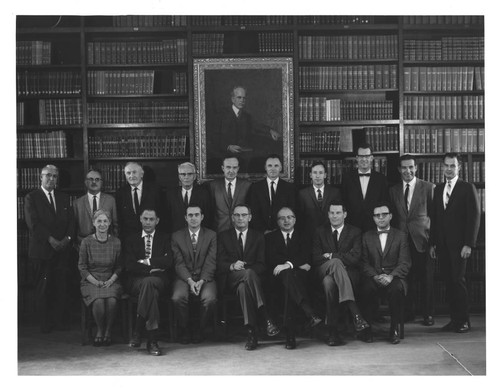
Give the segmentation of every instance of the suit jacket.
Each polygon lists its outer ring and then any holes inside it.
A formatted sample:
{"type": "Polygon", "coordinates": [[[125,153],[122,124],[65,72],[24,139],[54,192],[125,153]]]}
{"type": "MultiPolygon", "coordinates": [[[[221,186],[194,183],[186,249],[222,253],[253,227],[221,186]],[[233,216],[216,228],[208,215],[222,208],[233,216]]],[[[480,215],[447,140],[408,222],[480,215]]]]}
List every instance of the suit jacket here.
{"type": "Polygon", "coordinates": [[[471,247],[475,246],[480,224],[480,208],[476,189],[473,184],[458,179],[449,199],[446,210],[444,209],[443,200],[444,183],[439,184],[435,187],[433,210],[431,221],[431,244],[437,244],[438,252],[447,249],[450,254],[455,256],[459,255],[461,250],[464,245],[471,247]]]}
{"type": "Polygon", "coordinates": [[[286,247],[286,242],[280,229],[279,229],[265,235],[266,259],[267,268],[272,272],[275,267],[288,261],[292,263],[294,269],[310,262],[310,246],[304,234],[300,234],[300,232],[295,228],[291,238],[290,244],[286,247]]]}
{"type": "Polygon", "coordinates": [[[429,182],[416,178],[415,186],[409,209],[407,209],[404,197],[403,185],[401,182],[393,186],[389,189],[389,194],[391,202],[393,206],[393,218],[391,224],[395,227],[409,235],[413,242],[418,252],[424,252],[428,249],[428,245],[430,230],[430,218],[433,208],[433,194],[435,185],[429,182]]]}
{"type": "Polygon", "coordinates": [[[47,240],[51,236],[57,240],[61,240],[68,236],[74,238],[74,218],[73,211],[70,205],[69,196],[56,190],[53,191],[56,207],[56,213],[46,196],[43,190],[39,188],[26,195],[24,208],[26,224],[29,230],[29,248],[28,253],[30,258],[43,259],[50,259],[56,252],[47,240]]]}
{"type": "Polygon", "coordinates": [[[230,207],[225,184],[225,179],[218,179],[210,182],[209,187],[211,199],[213,218],[211,225],[213,230],[220,232],[232,228],[231,216],[235,205],[247,203],[247,195],[251,186],[250,182],[238,177],[236,180],[236,184],[233,197],[232,205],[230,207]]]}
{"type": "MultiPolygon", "coordinates": [[[[168,190],[166,196],[166,224],[168,225],[167,230],[170,232],[174,232],[187,227],[187,223],[185,217],[186,206],[184,204],[184,200],[182,196],[182,187],[180,186],[176,188],[168,190]]],[[[210,225],[211,215],[211,207],[209,194],[206,188],[202,185],[194,184],[192,190],[191,196],[189,200],[189,205],[194,204],[198,205],[203,208],[204,218],[201,225],[206,226],[210,225]]]]}
{"type": "Polygon", "coordinates": [[[125,241],[123,256],[127,274],[134,276],[148,276],[152,274],[168,278],[167,274],[167,270],[173,266],[173,255],[171,249],[171,245],[170,236],[163,232],[156,230],[153,240],[152,251],[150,262],[151,266],[139,263],[137,261],[145,258],[145,249],[144,238],[141,237],[143,231],[129,235],[125,241]],[[166,271],[150,273],[150,269],[162,269],[166,271]]]}
{"type": "Polygon", "coordinates": [[[207,281],[213,281],[216,268],[217,239],[215,232],[207,228],[201,227],[198,235],[198,239],[196,247],[196,252],[194,252],[191,241],[191,235],[188,228],[181,229],[172,235],[172,249],[175,262],[175,268],[177,277],[187,282],[187,279],[191,277],[195,274],[199,276],[199,279],[203,279],[207,281]]]}
{"type": "Polygon", "coordinates": [[[254,270],[259,275],[263,274],[266,268],[265,263],[265,245],[264,236],[261,232],[250,229],[248,229],[247,237],[243,253],[241,253],[238,242],[236,230],[233,227],[218,234],[217,241],[217,275],[221,293],[225,288],[226,279],[231,264],[239,260],[246,262],[245,268],[254,270]]]}
{"type": "Polygon", "coordinates": [[[376,172],[372,168],[365,198],[363,199],[361,186],[357,170],[348,172],[343,175],[341,188],[342,198],[346,205],[347,211],[347,217],[346,222],[360,228],[365,232],[376,227],[373,218],[373,211],[376,204],[381,201],[389,201],[387,180],[383,174],[376,172]]]}
{"type": "Polygon", "coordinates": [[[277,221],[277,213],[279,209],[285,206],[289,207],[295,210],[296,202],[296,193],[294,185],[280,178],[275,191],[275,198],[271,206],[270,201],[267,178],[253,183],[248,195],[248,202],[252,209],[252,214],[251,227],[257,230],[263,232],[267,230],[273,230],[278,228],[277,221]]]}
{"type": "MultiPolygon", "coordinates": [[[[408,273],[411,266],[411,259],[408,246],[407,234],[395,228],[390,228],[387,238],[386,244],[383,253],[382,250],[380,240],[376,229],[367,232],[363,234],[362,243],[362,251],[361,264],[362,272],[365,276],[370,278],[376,275],[385,274],[390,274],[404,281],[408,273]]],[[[403,282],[406,289],[407,285],[406,282],[403,282]]]]}
{"type": "Polygon", "coordinates": [[[318,267],[328,260],[322,256],[325,253],[332,253],[334,258],[339,258],[347,268],[353,269],[358,268],[361,260],[361,239],[362,233],[360,229],[349,224],[345,224],[339,237],[338,244],[338,251],[335,250],[333,236],[330,224],[325,224],[316,229],[316,233],[314,237],[312,255],[313,253],[313,266],[318,267]]]}
{"type": "Polygon", "coordinates": [[[329,206],[331,202],[335,200],[337,201],[341,200],[341,193],[339,189],[328,185],[324,185],[323,200],[321,203],[317,201],[317,197],[316,188],[312,185],[307,187],[300,190],[298,196],[298,223],[302,226],[301,230],[308,232],[312,235],[316,229],[329,221],[328,216],[329,206]]]}
{"type": "Polygon", "coordinates": [[[122,240],[129,235],[133,233],[138,233],[142,231],[142,226],[140,222],[140,214],[144,209],[151,208],[156,209],[160,218],[160,222],[157,228],[162,229],[165,222],[162,222],[163,216],[163,211],[160,191],[156,184],[143,181],[143,191],[138,213],[136,214],[134,211],[132,194],[131,193],[131,187],[128,183],[122,186],[116,193],[116,199],[120,236],[122,240]]]}
{"type": "MultiPolygon", "coordinates": [[[[77,232],[77,238],[79,244],[83,238],[84,238],[95,232],[92,222],[92,210],[88,200],[88,196],[87,193],[74,201],[73,207],[75,218],[75,224],[77,232]]],[[[112,228],[111,232],[116,236],[118,236],[118,220],[116,204],[114,197],[108,194],[101,192],[99,202],[99,208],[108,211],[111,215],[112,228]]]]}

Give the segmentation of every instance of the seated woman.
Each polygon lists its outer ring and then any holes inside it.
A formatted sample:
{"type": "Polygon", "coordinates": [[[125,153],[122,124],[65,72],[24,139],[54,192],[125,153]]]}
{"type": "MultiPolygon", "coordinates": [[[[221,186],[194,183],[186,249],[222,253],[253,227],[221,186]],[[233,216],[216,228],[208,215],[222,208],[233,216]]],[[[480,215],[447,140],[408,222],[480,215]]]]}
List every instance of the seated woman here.
{"type": "Polygon", "coordinates": [[[111,342],[111,330],[116,314],[117,301],[122,293],[122,287],[118,278],[122,268],[120,261],[121,244],[119,239],[108,233],[112,220],[109,212],[99,209],[94,213],[92,221],[95,228],[95,233],[83,239],[80,246],[78,267],[82,278],[81,283],[81,292],[84,303],[91,308],[97,327],[97,331],[94,341],[94,346],[109,346],[111,342]]]}

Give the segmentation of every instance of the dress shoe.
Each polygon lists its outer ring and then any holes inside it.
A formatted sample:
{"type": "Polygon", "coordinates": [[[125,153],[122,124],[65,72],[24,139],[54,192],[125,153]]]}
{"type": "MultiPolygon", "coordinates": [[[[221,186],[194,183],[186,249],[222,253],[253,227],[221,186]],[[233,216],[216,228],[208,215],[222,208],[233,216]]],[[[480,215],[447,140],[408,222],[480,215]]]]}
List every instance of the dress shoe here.
{"type": "Polygon", "coordinates": [[[107,336],[105,336],[102,341],[102,346],[108,347],[111,346],[111,337],[107,336]]]}
{"type": "Polygon", "coordinates": [[[370,327],[365,330],[363,331],[359,334],[359,339],[366,343],[373,343],[373,335],[370,327]]]}
{"type": "Polygon", "coordinates": [[[457,324],[454,320],[451,321],[441,328],[441,331],[445,331],[452,332],[456,330],[457,328],[457,324]]]}
{"type": "Polygon", "coordinates": [[[308,324],[309,327],[312,328],[316,327],[318,325],[322,322],[322,319],[317,316],[315,316],[313,315],[310,319],[310,320],[308,324]]]}
{"type": "Polygon", "coordinates": [[[271,337],[276,336],[280,331],[276,325],[274,324],[272,320],[267,320],[266,325],[266,331],[268,336],[271,337]]]}
{"type": "Polygon", "coordinates": [[[399,344],[400,342],[400,338],[399,331],[398,327],[394,327],[396,328],[391,328],[390,333],[389,340],[390,338],[390,343],[395,344],[399,344]]]}
{"type": "Polygon", "coordinates": [[[328,346],[340,346],[345,345],[345,343],[341,338],[337,330],[335,329],[331,329],[329,332],[329,334],[327,342],[328,346]]]}
{"type": "Polygon", "coordinates": [[[135,332],[134,332],[129,342],[129,347],[138,348],[141,346],[141,338],[139,333],[135,332]]]}
{"type": "Polygon", "coordinates": [[[251,351],[251,350],[255,350],[257,347],[258,341],[257,343],[257,338],[256,334],[254,330],[249,330],[248,333],[247,341],[245,345],[245,349],[251,351]]]}
{"type": "Polygon", "coordinates": [[[470,331],[470,325],[468,321],[466,321],[456,327],[455,332],[460,333],[466,333],[470,331]]]}
{"type": "Polygon", "coordinates": [[[423,320],[423,325],[426,326],[433,326],[435,323],[433,316],[425,316],[423,320]]]}
{"type": "Polygon", "coordinates": [[[287,334],[285,345],[285,348],[289,350],[292,350],[296,348],[296,340],[295,335],[291,334],[287,334]]]}
{"type": "Polygon", "coordinates": [[[148,341],[147,346],[147,350],[149,354],[154,356],[158,356],[162,355],[161,349],[160,349],[158,344],[157,341],[148,341]]]}
{"type": "Polygon", "coordinates": [[[103,338],[101,337],[95,337],[94,341],[93,342],[93,346],[95,347],[99,347],[103,346],[103,338]]]}
{"type": "Polygon", "coordinates": [[[354,324],[356,332],[360,332],[370,327],[370,325],[365,321],[361,315],[354,315],[354,324]]]}

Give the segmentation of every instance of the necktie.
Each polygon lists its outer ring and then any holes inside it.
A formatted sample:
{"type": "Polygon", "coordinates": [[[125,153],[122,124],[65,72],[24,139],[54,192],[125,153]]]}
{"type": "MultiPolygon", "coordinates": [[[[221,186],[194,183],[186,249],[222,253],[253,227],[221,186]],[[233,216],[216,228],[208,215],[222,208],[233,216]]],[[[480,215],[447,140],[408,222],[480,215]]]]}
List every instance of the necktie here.
{"type": "Polygon", "coordinates": [[[140,213],[139,212],[139,201],[137,192],[138,188],[134,188],[134,209],[136,214],[140,213]]]}
{"type": "Polygon", "coordinates": [[[97,202],[96,195],[93,196],[93,200],[92,213],[94,214],[96,212],[97,208],[97,202]]]}
{"type": "Polygon", "coordinates": [[[188,207],[189,203],[188,197],[188,193],[186,190],[183,201],[186,208],[188,207]]]}
{"type": "Polygon", "coordinates": [[[49,200],[54,212],[56,212],[55,204],[53,199],[52,194],[51,192],[47,193],[49,194],[49,200]]]}
{"type": "Polygon", "coordinates": [[[317,189],[317,198],[318,202],[322,202],[323,199],[322,194],[320,189],[317,189]]]}
{"type": "Polygon", "coordinates": [[[409,187],[410,187],[408,183],[407,182],[404,195],[405,203],[407,210],[409,210],[409,204],[408,200],[409,192],[409,187]]]}
{"type": "Polygon", "coordinates": [[[241,110],[242,109],[238,110],[236,115],[238,119],[239,118],[241,117],[241,110]]]}
{"type": "Polygon", "coordinates": [[[150,259],[151,257],[151,234],[147,234],[146,237],[146,242],[145,255],[147,259],[150,259]]]}
{"type": "Polygon", "coordinates": [[[361,177],[370,177],[371,174],[369,173],[358,173],[358,176],[361,177]]]}
{"type": "Polygon", "coordinates": [[[378,235],[384,234],[388,234],[389,230],[388,229],[386,230],[379,230],[377,231],[378,235]]]}
{"type": "Polygon", "coordinates": [[[227,188],[227,192],[229,204],[230,208],[232,206],[233,196],[232,198],[231,184],[232,186],[231,182],[229,182],[227,188]]]}
{"type": "Polygon", "coordinates": [[[273,204],[275,195],[275,187],[274,189],[275,182],[273,181],[271,181],[271,197],[270,201],[271,205],[273,204]]]}
{"type": "Polygon", "coordinates": [[[333,237],[334,245],[335,252],[338,252],[338,231],[336,228],[333,233],[333,237]]]}
{"type": "Polygon", "coordinates": [[[291,233],[287,233],[286,238],[286,244],[287,248],[289,246],[291,241],[290,234],[291,233]]]}
{"type": "Polygon", "coordinates": [[[191,237],[191,241],[193,249],[193,251],[197,252],[196,251],[197,243],[196,237],[196,234],[194,233],[192,233],[191,237]]]}
{"type": "Polygon", "coordinates": [[[447,181],[446,192],[445,196],[444,209],[446,209],[451,195],[451,181],[447,181]]]}
{"type": "Polygon", "coordinates": [[[243,234],[244,233],[240,232],[238,240],[239,245],[242,255],[244,250],[243,239],[243,234]]]}

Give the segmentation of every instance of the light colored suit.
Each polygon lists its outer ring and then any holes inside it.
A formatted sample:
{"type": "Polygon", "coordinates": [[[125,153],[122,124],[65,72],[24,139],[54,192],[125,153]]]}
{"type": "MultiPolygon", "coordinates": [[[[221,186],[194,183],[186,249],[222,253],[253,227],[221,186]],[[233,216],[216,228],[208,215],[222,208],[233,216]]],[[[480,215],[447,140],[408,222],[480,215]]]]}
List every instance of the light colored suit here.
{"type": "MultiPolygon", "coordinates": [[[[77,243],[79,244],[86,237],[94,232],[94,227],[92,223],[92,210],[89,202],[87,193],[74,201],[73,206],[75,218],[75,223],[77,231],[77,243]]],[[[100,195],[99,208],[108,211],[111,215],[112,228],[111,231],[115,236],[118,236],[118,220],[116,204],[114,197],[111,195],[101,192],[100,195]]]]}
{"type": "Polygon", "coordinates": [[[230,228],[232,228],[231,215],[234,209],[235,205],[246,203],[247,194],[250,188],[251,184],[249,181],[239,178],[236,179],[236,185],[234,189],[233,201],[231,205],[229,205],[229,200],[225,184],[225,179],[219,179],[212,181],[209,185],[214,212],[214,220],[211,227],[219,233],[230,228]]]}

